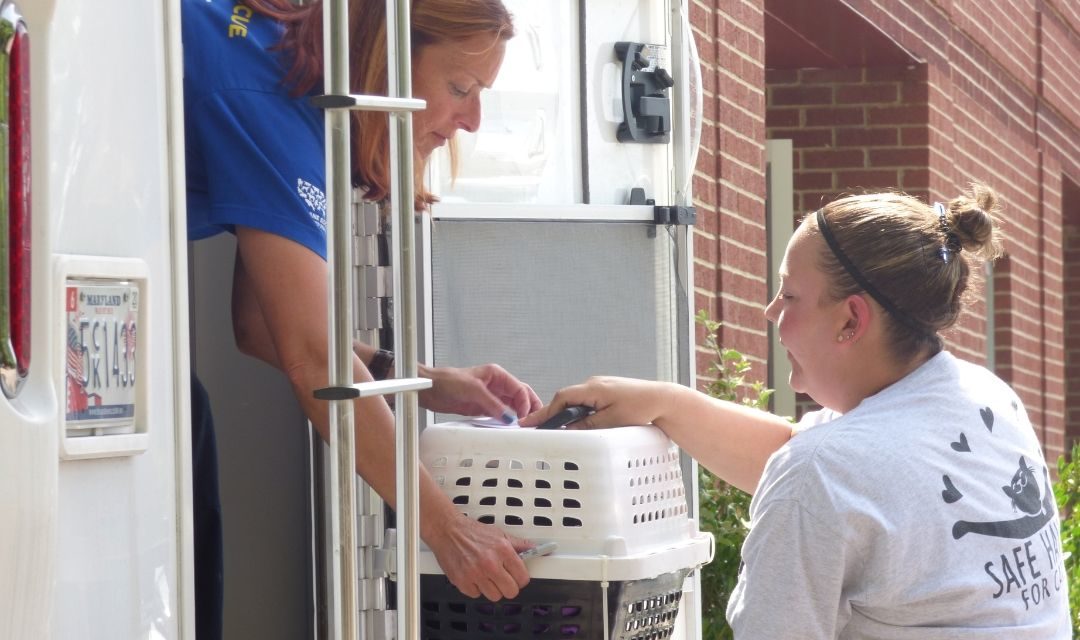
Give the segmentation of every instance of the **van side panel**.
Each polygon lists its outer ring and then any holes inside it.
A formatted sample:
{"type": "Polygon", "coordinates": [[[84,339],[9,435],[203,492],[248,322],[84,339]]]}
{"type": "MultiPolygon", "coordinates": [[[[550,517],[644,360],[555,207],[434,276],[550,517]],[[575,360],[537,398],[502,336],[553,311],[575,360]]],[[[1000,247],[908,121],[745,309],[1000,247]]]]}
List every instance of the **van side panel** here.
{"type": "Polygon", "coordinates": [[[177,359],[178,345],[186,345],[185,296],[177,297],[176,277],[186,258],[175,250],[171,173],[176,162],[170,148],[169,123],[166,2],[122,2],[118,0],[20,0],[31,38],[33,193],[33,366],[25,389],[14,402],[0,397],[0,638],[180,638],[181,534],[187,523],[177,479],[181,472],[180,387],[187,385],[186,358],[177,359]],[[137,351],[139,366],[134,429],[139,437],[96,434],[94,441],[66,432],[67,393],[64,290],[70,277],[120,279],[129,272],[143,277],[137,351]],[[60,269],[77,257],[79,273],[60,269]]]}

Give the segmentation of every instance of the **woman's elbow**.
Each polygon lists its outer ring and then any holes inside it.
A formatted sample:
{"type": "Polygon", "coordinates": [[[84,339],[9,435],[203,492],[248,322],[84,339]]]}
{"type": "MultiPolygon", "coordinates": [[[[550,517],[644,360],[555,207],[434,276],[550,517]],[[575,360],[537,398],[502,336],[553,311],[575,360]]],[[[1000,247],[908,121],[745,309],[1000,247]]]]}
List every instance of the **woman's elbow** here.
{"type": "Polygon", "coordinates": [[[267,332],[259,330],[250,319],[246,320],[241,316],[233,316],[233,331],[236,347],[242,354],[260,359],[273,365],[277,366],[272,343],[267,332]]]}

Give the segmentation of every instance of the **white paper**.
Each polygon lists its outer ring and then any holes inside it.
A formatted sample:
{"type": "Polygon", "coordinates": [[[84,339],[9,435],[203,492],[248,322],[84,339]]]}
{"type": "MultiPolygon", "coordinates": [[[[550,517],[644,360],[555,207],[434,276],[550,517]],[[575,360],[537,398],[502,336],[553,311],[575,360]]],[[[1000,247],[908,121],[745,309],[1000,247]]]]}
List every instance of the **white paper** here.
{"type": "Polygon", "coordinates": [[[477,417],[468,419],[469,424],[479,427],[502,429],[516,429],[520,427],[516,419],[508,425],[500,420],[488,417],[477,417]]]}

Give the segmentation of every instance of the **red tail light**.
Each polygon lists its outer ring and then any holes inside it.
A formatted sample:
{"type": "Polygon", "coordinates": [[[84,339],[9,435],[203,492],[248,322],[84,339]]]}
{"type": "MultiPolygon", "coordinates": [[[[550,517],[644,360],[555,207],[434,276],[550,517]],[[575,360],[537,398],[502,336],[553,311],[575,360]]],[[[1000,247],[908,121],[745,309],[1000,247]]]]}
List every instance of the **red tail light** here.
{"type": "Polygon", "coordinates": [[[30,85],[29,40],[25,25],[13,3],[7,2],[0,9],[0,59],[6,58],[0,66],[0,73],[7,74],[6,82],[0,82],[0,103],[0,128],[5,129],[0,136],[3,140],[8,162],[7,175],[0,177],[6,184],[6,193],[0,194],[0,223],[7,229],[0,229],[0,257],[7,256],[6,265],[0,264],[0,287],[0,386],[8,397],[14,397],[29,371],[31,344],[31,282],[30,85]]]}

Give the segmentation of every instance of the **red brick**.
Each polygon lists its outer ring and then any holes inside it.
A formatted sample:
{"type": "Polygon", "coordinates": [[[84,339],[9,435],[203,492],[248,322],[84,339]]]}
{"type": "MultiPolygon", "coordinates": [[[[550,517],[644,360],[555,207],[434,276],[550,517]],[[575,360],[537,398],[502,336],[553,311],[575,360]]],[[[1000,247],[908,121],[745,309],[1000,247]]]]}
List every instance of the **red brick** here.
{"type": "Polygon", "coordinates": [[[812,87],[800,85],[792,87],[776,87],[769,90],[769,106],[812,105],[828,105],[833,103],[833,92],[832,87],[812,87]]]}
{"type": "Polygon", "coordinates": [[[790,69],[766,69],[766,75],[765,80],[767,85],[790,84],[798,83],[799,75],[798,70],[790,69]]]}
{"type": "Polygon", "coordinates": [[[721,274],[723,292],[743,300],[752,301],[761,301],[761,310],[767,299],[767,289],[764,271],[760,271],[761,277],[753,278],[734,272],[726,271],[721,274]]]}
{"type": "Polygon", "coordinates": [[[834,172],[804,172],[795,173],[794,180],[794,188],[798,190],[814,189],[815,190],[830,189],[834,187],[834,172]]]}
{"type": "Polygon", "coordinates": [[[796,127],[800,125],[801,110],[792,108],[771,108],[766,111],[766,116],[765,120],[768,127],[796,127]]]}
{"type": "Polygon", "coordinates": [[[927,148],[900,148],[898,149],[872,149],[868,150],[870,166],[879,167],[896,166],[923,167],[927,166],[929,158],[927,148]]]}
{"type": "Polygon", "coordinates": [[[694,244],[694,257],[709,264],[717,264],[719,257],[719,250],[716,241],[697,234],[694,244]]]}
{"type": "Polygon", "coordinates": [[[929,87],[926,83],[920,82],[914,83],[905,83],[901,85],[901,102],[908,104],[926,104],[929,99],[929,87]]]}
{"type": "MultiPolygon", "coordinates": [[[[699,2],[690,2],[689,11],[690,24],[708,34],[712,34],[716,32],[711,28],[714,23],[712,11],[699,2]]],[[[697,44],[699,52],[703,48],[700,39],[697,44]]]]}
{"type": "Polygon", "coordinates": [[[720,246],[721,254],[724,260],[724,266],[733,268],[747,272],[760,272],[764,259],[763,251],[759,253],[751,250],[728,241],[721,235],[720,240],[720,246]]]}
{"type": "Polygon", "coordinates": [[[875,67],[866,68],[866,79],[868,82],[895,81],[902,81],[910,79],[912,75],[912,69],[905,67],[875,67]]]}
{"type": "Polygon", "coordinates": [[[695,286],[704,290],[713,292],[717,291],[717,282],[718,280],[716,270],[714,267],[701,264],[699,261],[694,264],[694,282],[695,286]]]}
{"type": "Polygon", "coordinates": [[[805,84],[829,84],[845,82],[861,82],[863,79],[863,69],[857,68],[846,68],[842,69],[804,69],[800,71],[800,75],[801,81],[805,84]]]}
{"type": "Polygon", "coordinates": [[[873,125],[902,124],[921,124],[927,122],[928,112],[927,107],[909,106],[887,107],[873,107],[868,107],[868,124],[873,125]]]}
{"type": "Polygon", "coordinates": [[[736,131],[745,132],[747,136],[754,137],[754,117],[744,111],[730,108],[729,106],[739,106],[726,103],[720,106],[720,110],[724,112],[724,124],[732,128],[736,131]]]}
{"type": "Polygon", "coordinates": [[[803,167],[808,169],[861,167],[865,166],[865,153],[859,149],[844,149],[842,150],[808,150],[802,152],[803,160],[803,167]]]}
{"type": "Polygon", "coordinates": [[[839,189],[837,190],[829,190],[818,192],[807,192],[800,194],[802,201],[799,210],[806,212],[812,212],[834,200],[839,197],[847,194],[839,189]]]}
{"type": "Polygon", "coordinates": [[[900,184],[905,190],[912,189],[920,189],[924,191],[927,189],[929,182],[929,170],[925,169],[918,169],[906,168],[901,171],[903,177],[900,184]]]}
{"type": "Polygon", "coordinates": [[[721,294],[721,309],[725,324],[731,326],[735,326],[747,328],[760,326],[764,329],[763,307],[763,303],[759,305],[753,305],[739,301],[732,300],[725,298],[721,294]]]}
{"type": "Polygon", "coordinates": [[[893,170],[867,170],[863,171],[841,171],[836,174],[836,188],[842,190],[853,190],[859,188],[895,188],[899,183],[898,171],[893,170]]]}
{"type": "Polygon", "coordinates": [[[863,128],[839,128],[835,130],[836,136],[836,146],[841,147],[895,146],[899,139],[899,130],[895,128],[863,128]]]}
{"type": "Polygon", "coordinates": [[[702,174],[715,172],[715,166],[706,167],[703,158],[699,154],[698,169],[692,181],[693,189],[696,198],[700,198],[706,203],[716,201],[716,193],[717,187],[715,178],[702,174]]]}
{"type": "MultiPolygon", "coordinates": [[[[699,291],[695,292],[695,309],[700,310],[704,310],[708,313],[709,317],[715,317],[714,307],[715,295],[710,296],[699,291]]],[[[697,332],[700,337],[704,334],[704,329],[699,328],[697,332]]],[[[698,344],[702,342],[699,336],[698,344]]]]}
{"type": "MultiPolygon", "coordinates": [[[[748,246],[761,246],[765,239],[765,232],[764,221],[749,220],[733,215],[723,214],[721,223],[723,238],[748,246]]],[[[758,208],[763,210],[763,206],[758,208]]]]}
{"type": "Polygon", "coordinates": [[[900,129],[900,143],[904,146],[920,146],[929,144],[929,129],[925,126],[916,126],[914,127],[904,127],[900,129]]]}
{"type": "Polygon", "coordinates": [[[805,125],[807,126],[861,125],[865,123],[865,115],[862,107],[838,107],[830,108],[810,107],[805,110],[805,125]]]}
{"type": "Polygon", "coordinates": [[[837,86],[836,91],[836,102],[842,104],[849,103],[893,103],[897,101],[899,92],[898,84],[866,84],[861,85],[837,86]]]}
{"type": "Polygon", "coordinates": [[[833,129],[818,129],[800,128],[796,129],[786,128],[774,128],[769,130],[768,134],[770,139],[774,140],[779,139],[791,139],[794,147],[798,148],[815,147],[828,147],[833,145],[833,129]]]}

